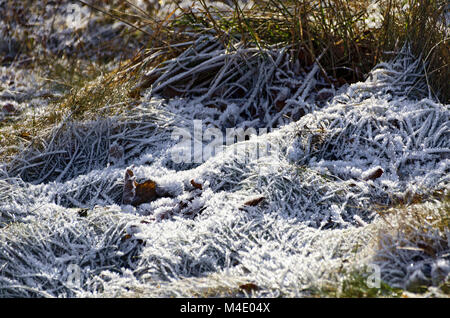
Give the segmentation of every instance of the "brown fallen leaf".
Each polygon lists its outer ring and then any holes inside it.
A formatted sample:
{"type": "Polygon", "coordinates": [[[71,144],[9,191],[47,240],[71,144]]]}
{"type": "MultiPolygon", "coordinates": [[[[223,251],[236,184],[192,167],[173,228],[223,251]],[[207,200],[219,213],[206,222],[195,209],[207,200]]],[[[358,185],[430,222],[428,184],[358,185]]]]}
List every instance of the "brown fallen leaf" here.
{"type": "Polygon", "coordinates": [[[127,234],[123,236],[121,240],[122,240],[122,242],[131,238],[133,236],[129,234],[127,234]]]}
{"type": "Polygon", "coordinates": [[[30,133],[26,132],[22,132],[19,134],[19,138],[20,137],[28,141],[32,139],[32,137],[30,133]]]}
{"type": "Polygon", "coordinates": [[[384,172],[385,171],[381,168],[378,168],[372,172],[369,172],[371,173],[365,176],[364,176],[363,180],[367,181],[368,180],[374,180],[380,177],[384,172]]]}
{"type": "Polygon", "coordinates": [[[266,197],[260,196],[262,197],[258,197],[245,202],[244,205],[245,206],[255,206],[262,202],[265,198],[266,197]]]}
{"type": "Polygon", "coordinates": [[[156,199],[156,184],[157,183],[152,180],[147,180],[142,183],[137,183],[136,186],[136,192],[135,197],[132,203],[133,207],[139,205],[143,203],[148,203],[156,199]]]}
{"type": "Polygon", "coordinates": [[[16,112],[16,109],[13,104],[9,103],[6,103],[2,108],[3,111],[7,113],[12,113],[16,112]]]}
{"type": "Polygon", "coordinates": [[[141,183],[137,183],[134,174],[131,169],[127,169],[125,173],[125,180],[123,188],[122,204],[130,204],[134,206],[137,206],[143,203],[148,203],[156,199],[156,183],[152,180],[147,180],[141,183]]]}
{"type": "Polygon", "coordinates": [[[202,190],[202,184],[196,183],[193,178],[190,182],[193,187],[197,189],[202,190]]]}
{"type": "Polygon", "coordinates": [[[259,288],[256,284],[252,283],[245,283],[247,284],[243,284],[238,287],[242,290],[246,290],[244,291],[249,292],[254,291],[259,289],[259,288]]]}

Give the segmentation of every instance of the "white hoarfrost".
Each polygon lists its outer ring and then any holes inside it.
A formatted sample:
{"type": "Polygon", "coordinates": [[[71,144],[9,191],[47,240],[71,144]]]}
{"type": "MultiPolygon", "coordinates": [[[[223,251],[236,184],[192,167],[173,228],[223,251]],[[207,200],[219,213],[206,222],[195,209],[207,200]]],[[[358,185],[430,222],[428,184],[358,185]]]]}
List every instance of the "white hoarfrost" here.
{"type": "MultiPolygon", "coordinates": [[[[224,56],[215,54],[212,47],[200,62],[206,70],[212,61],[224,81],[243,61],[259,67],[249,80],[239,80],[248,100],[235,99],[226,91],[236,89],[231,81],[225,85],[218,79],[213,86],[190,98],[159,99],[153,93],[174,82],[174,77],[160,78],[128,117],[105,119],[81,123],[67,123],[64,130],[57,126],[48,142],[39,149],[26,151],[10,164],[2,166],[0,179],[0,296],[86,297],[247,295],[268,297],[304,295],[342,281],[347,273],[367,265],[379,265],[383,281],[406,288],[418,282],[438,286],[449,274],[449,250],[440,233],[429,233],[429,238],[440,242],[439,253],[432,256],[421,254],[420,262],[412,265],[409,250],[399,252],[386,242],[382,250],[378,246],[379,232],[389,227],[385,219],[379,217],[374,207],[440,191],[448,194],[450,154],[449,106],[427,98],[427,87],[419,80],[420,64],[404,49],[394,61],[377,66],[365,82],[357,83],[339,91],[330,101],[321,106],[314,104],[315,85],[319,82],[316,66],[307,72],[295,74],[286,69],[282,50],[263,59],[256,58],[257,51],[246,50],[224,56]],[[204,127],[270,127],[271,131],[230,146],[205,162],[173,163],[170,150],[178,141],[170,138],[174,128],[183,128],[193,133],[194,120],[202,120],[204,127]],[[121,203],[125,171],[131,167],[137,182],[149,179],[156,181],[156,200],[133,207],[121,203]],[[270,83],[285,101],[284,115],[300,109],[305,113],[297,120],[287,121],[267,103],[270,83]],[[255,157],[247,154],[263,144],[271,148],[255,157]],[[225,112],[206,105],[213,99],[226,105],[225,112]],[[259,286],[249,293],[238,286],[249,282],[259,286]],[[258,121],[249,120],[252,111],[260,113],[258,121]],[[293,82],[294,92],[283,87],[293,82]],[[278,66],[280,74],[274,74],[274,63],[278,66]]],[[[181,65],[191,57],[189,50],[174,64],[167,64],[167,71],[177,63],[186,73],[177,72],[180,78],[196,72],[181,65]]]]}

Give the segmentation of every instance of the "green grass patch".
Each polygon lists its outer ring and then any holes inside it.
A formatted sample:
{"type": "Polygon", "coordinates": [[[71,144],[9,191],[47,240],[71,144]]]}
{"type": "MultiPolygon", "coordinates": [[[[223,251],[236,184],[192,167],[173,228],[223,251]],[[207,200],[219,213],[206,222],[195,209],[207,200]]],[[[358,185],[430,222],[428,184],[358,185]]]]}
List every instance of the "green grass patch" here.
{"type": "Polygon", "coordinates": [[[393,298],[402,297],[404,291],[401,289],[390,287],[386,282],[381,281],[379,287],[371,287],[369,282],[371,273],[366,267],[361,270],[355,270],[345,274],[344,272],[345,278],[341,283],[332,283],[324,284],[319,287],[312,289],[309,294],[311,297],[354,298],[365,298],[386,297],[393,298]]]}

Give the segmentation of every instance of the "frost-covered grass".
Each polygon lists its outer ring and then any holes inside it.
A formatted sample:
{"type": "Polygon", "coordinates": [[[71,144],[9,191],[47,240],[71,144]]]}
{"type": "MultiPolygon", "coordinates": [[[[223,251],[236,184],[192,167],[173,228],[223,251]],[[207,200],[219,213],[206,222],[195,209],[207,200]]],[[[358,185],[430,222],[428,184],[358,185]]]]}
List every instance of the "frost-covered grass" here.
{"type": "MultiPolygon", "coordinates": [[[[289,43],[275,44],[283,34],[264,38],[252,19],[244,20],[246,10],[233,17],[234,27],[243,22],[242,29],[233,29],[225,17],[220,25],[189,29],[186,20],[178,21],[188,29],[174,41],[174,47],[153,48],[119,65],[107,59],[104,74],[88,73],[84,78],[81,71],[60,72],[62,87],[41,78],[42,68],[28,73],[16,62],[2,67],[1,103],[11,103],[18,111],[9,112],[1,124],[0,201],[0,297],[329,297],[395,297],[404,295],[448,296],[450,265],[448,206],[450,147],[450,106],[435,100],[422,60],[407,43],[391,60],[376,64],[364,81],[343,85],[322,72],[327,55],[316,54],[309,64],[295,58],[297,53],[289,43]],[[170,134],[179,127],[193,133],[194,120],[201,120],[203,130],[210,128],[268,128],[268,132],[226,147],[223,153],[200,162],[173,162],[172,153],[180,147],[170,134]],[[156,200],[135,206],[122,203],[126,169],[131,169],[138,182],[151,179],[156,183],[156,200]],[[377,289],[368,282],[377,267],[382,281],[377,289]],[[247,154],[262,145],[270,145],[271,151],[252,157],[247,154]],[[232,38],[227,42],[216,33],[226,26],[232,38]],[[248,39],[237,37],[245,31],[248,39]]],[[[84,40],[91,40],[89,24],[107,23],[95,9],[96,18],[83,24],[84,40]]],[[[41,50],[70,50],[60,43],[70,33],[56,34],[59,45],[41,50]]],[[[171,27],[160,29],[156,41],[167,41],[171,27]]],[[[188,17],[200,19],[192,27],[209,13],[200,7],[188,17]]],[[[150,31],[135,18],[136,27],[150,31]]],[[[123,20],[128,9],[120,8],[123,20]]]]}
{"type": "Polygon", "coordinates": [[[415,292],[426,292],[429,285],[441,288],[441,292],[448,293],[450,285],[447,277],[450,266],[448,258],[450,248],[449,233],[449,215],[450,210],[448,193],[446,197],[436,201],[394,208],[384,212],[385,217],[389,227],[380,233],[379,250],[375,258],[375,262],[381,265],[382,270],[385,274],[384,279],[391,282],[392,286],[409,290],[415,292]],[[409,264],[406,266],[399,266],[399,264],[409,264]]]}

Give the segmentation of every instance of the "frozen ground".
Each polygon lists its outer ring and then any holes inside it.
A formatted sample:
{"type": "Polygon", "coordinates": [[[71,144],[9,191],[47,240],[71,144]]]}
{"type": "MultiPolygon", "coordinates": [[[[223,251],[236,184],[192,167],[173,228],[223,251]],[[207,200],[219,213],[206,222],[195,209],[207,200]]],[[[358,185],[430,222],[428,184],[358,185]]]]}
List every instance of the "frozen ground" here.
{"type": "MultiPolygon", "coordinates": [[[[448,197],[450,153],[450,107],[430,99],[420,64],[405,47],[392,61],[378,65],[365,81],[335,90],[321,79],[318,65],[306,70],[290,69],[284,51],[273,50],[263,59],[258,51],[241,49],[227,55],[218,45],[199,40],[195,52],[189,51],[165,65],[164,72],[149,69],[143,81],[157,74],[151,88],[142,89],[139,103],[130,111],[120,116],[81,122],[68,120],[53,128],[41,147],[24,149],[13,161],[0,165],[0,296],[90,297],[248,296],[277,297],[307,296],[340,284],[353,272],[370,274],[378,267],[382,280],[394,287],[413,290],[419,285],[434,286],[433,292],[442,297],[439,287],[450,278],[450,233],[448,227],[448,203],[435,197],[448,197]],[[174,130],[182,128],[194,136],[194,120],[201,120],[203,132],[210,128],[254,128],[268,131],[227,147],[218,155],[196,162],[174,162],[172,155],[183,148],[171,137],[174,130]],[[135,206],[123,203],[125,175],[130,168],[138,182],[151,179],[157,184],[153,200],[135,206]],[[165,88],[188,90],[189,80],[205,70],[219,70],[209,85],[194,87],[199,90],[189,95],[167,97],[165,88]],[[236,86],[231,77],[243,64],[251,65],[254,73],[242,74],[238,83],[246,98],[235,98],[236,86]],[[385,212],[384,205],[417,203],[406,213],[385,212]],[[410,225],[410,232],[396,230],[402,222],[410,225]],[[252,157],[255,149],[267,149],[271,150],[252,157]],[[191,59],[201,59],[200,67],[189,64],[191,59]],[[284,107],[275,108],[280,100],[284,107]]],[[[3,66],[0,77],[15,77],[14,86],[23,82],[23,91],[10,87],[1,92],[0,101],[25,109],[42,91],[30,74],[3,66]]],[[[206,146],[210,139],[196,142],[206,146]]],[[[39,103],[44,112],[47,104],[39,103]]]]}

